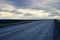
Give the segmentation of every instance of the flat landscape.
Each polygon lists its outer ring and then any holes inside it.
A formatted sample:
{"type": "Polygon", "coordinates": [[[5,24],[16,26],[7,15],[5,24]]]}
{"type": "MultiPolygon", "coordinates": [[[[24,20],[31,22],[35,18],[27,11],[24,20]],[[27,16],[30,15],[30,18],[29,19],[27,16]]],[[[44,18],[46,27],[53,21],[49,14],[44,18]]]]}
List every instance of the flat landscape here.
{"type": "Polygon", "coordinates": [[[2,20],[0,22],[0,40],[46,40],[44,39],[49,40],[53,40],[54,38],[52,37],[55,37],[55,40],[56,40],[60,39],[59,36],[60,38],[59,34],[60,35],[59,33],[60,29],[59,31],[60,27],[60,21],[58,20],[17,20],[19,21],[15,20],[6,20],[8,21],[4,20],[6,21],[2,20]],[[2,23],[2,24],[1,25],[1,23],[2,23]],[[55,33],[55,31],[56,31],[56,32],[55,33]],[[54,34],[55,34],[55,35],[54,36],[54,34]]]}

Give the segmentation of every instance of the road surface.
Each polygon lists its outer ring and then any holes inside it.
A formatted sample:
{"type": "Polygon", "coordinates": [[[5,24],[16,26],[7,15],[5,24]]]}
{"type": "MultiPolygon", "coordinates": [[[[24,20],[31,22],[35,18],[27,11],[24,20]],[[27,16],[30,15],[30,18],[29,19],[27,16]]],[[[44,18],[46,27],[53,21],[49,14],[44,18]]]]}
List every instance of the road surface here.
{"type": "Polygon", "coordinates": [[[7,26],[7,27],[0,28],[0,40],[55,40],[53,38],[54,34],[53,36],[54,32],[53,34],[54,28],[54,21],[52,20],[44,20],[40,21],[35,21],[24,24],[20,24],[11,26],[7,26]]]}

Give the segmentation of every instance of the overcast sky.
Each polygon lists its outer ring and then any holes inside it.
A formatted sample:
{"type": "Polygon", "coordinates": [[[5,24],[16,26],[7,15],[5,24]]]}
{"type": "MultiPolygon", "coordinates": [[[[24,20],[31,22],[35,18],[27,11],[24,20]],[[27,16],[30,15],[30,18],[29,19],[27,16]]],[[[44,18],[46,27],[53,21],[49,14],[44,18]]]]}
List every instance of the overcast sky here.
{"type": "Polygon", "coordinates": [[[37,20],[44,19],[60,19],[60,0],[0,0],[0,19],[39,19],[37,20]]]}

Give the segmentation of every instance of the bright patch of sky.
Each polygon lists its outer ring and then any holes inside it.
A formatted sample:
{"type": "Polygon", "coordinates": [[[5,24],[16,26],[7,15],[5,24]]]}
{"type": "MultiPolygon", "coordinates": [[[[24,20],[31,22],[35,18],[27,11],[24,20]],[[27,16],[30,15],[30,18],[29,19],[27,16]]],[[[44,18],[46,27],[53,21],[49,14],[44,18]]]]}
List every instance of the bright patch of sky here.
{"type": "Polygon", "coordinates": [[[44,19],[60,19],[60,0],[0,0],[0,19],[39,19],[37,20],[44,19]]]}

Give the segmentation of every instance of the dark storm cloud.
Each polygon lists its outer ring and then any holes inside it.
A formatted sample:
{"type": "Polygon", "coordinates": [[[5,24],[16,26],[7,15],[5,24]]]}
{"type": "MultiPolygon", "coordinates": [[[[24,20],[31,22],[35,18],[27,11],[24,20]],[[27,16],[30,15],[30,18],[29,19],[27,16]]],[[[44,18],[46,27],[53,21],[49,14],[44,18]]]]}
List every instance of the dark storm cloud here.
{"type": "Polygon", "coordinates": [[[31,0],[6,0],[12,2],[12,6],[13,5],[17,7],[23,7],[21,8],[26,7],[27,7],[31,4],[31,0]]]}
{"type": "Polygon", "coordinates": [[[0,9],[0,12],[9,12],[9,10],[6,10],[0,9]]]}
{"type": "Polygon", "coordinates": [[[15,10],[9,11],[11,13],[18,14],[22,14],[22,12],[19,12],[15,10]]]}
{"type": "Polygon", "coordinates": [[[19,12],[15,10],[10,11],[8,10],[4,10],[0,9],[0,12],[7,12],[17,14],[22,14],[22,12],[19,12]]]}
{"type": "Polygon", "coordinates": [[[30,13],[26,13],[26,14],[23,15],[25,16],[30,16],[34,15],[30,13]]]}
{"type": "Polygon", "coordinates": [[[0,0],[0,1],[4,3],[4,2],[7,3],[8,3],[18,8],[29,8],[42,10],[52,7],[51,9],[54,8],[60,9],[60,0],[51,0],[50,2],[45,0],[0,0]],[[44,4],[49,4],[47,5],[44,4]],[[52,3],[52,1],[53,1],[53,2],[52,3]],[[47,6],[48,6],[48,7],[47,8],[47,6]]]}
{"type": "Polygon", "coordinates": [[[51,16],[60,16],[60,14],[56,12],[51,12],[52,15],[48,15],[51,16]]]}

